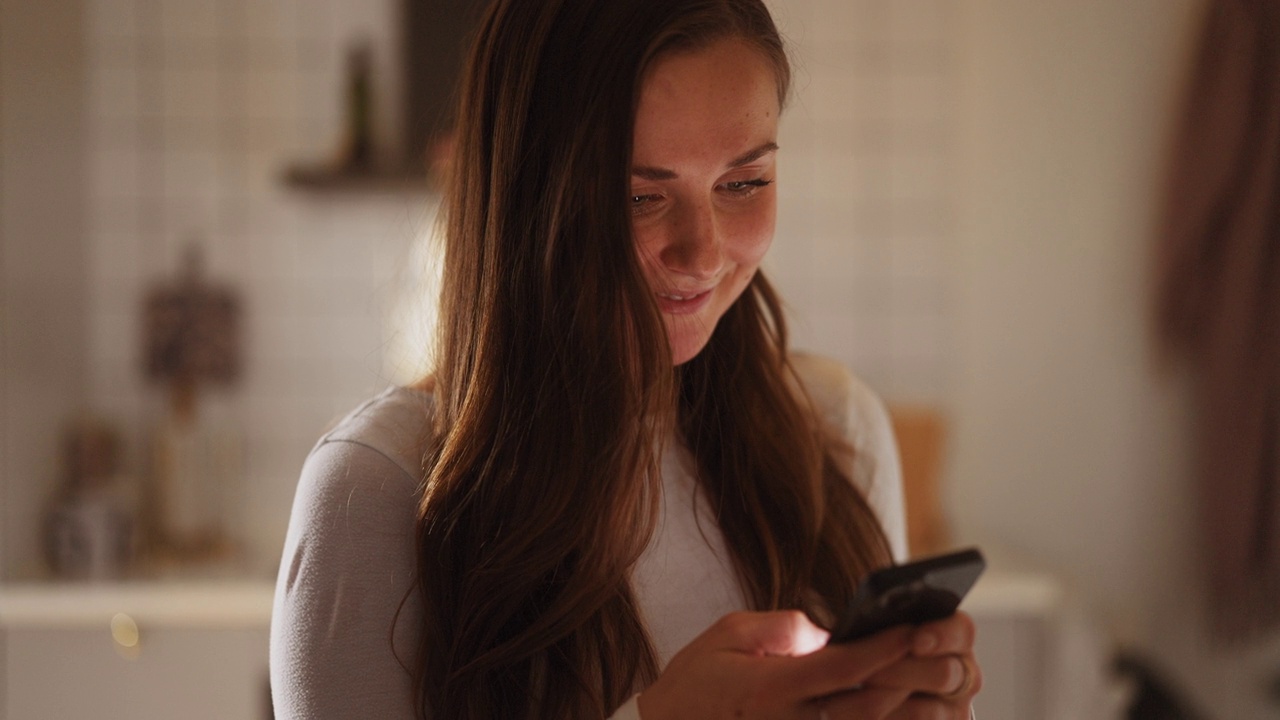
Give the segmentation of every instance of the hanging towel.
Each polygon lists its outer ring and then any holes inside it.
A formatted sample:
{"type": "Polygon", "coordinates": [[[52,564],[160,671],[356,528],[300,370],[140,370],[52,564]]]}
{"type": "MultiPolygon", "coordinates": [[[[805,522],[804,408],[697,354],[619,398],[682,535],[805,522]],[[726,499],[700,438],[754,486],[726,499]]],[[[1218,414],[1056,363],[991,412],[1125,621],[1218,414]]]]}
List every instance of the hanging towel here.
{"type": "Polygon", "coordinates": [[[1158,332],[1166,347],[1188,360],[1193,376],[1198,497],[1203,524],[1212,626],[1220,640],[1243,640],[1280,627],[1280,267],[1280,0],[1210,0],[1174,157],[1163,228],[1157,248],[1156,300],[1158,332]]]}

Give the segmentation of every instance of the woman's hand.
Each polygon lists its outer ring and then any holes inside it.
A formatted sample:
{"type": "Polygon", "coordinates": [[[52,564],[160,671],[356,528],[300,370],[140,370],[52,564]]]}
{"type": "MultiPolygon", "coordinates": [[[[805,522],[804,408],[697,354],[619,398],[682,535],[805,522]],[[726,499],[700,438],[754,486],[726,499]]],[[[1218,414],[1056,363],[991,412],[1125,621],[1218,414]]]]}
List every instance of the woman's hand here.
{"type": "Polygon", "coordinates": [[[828,634],[797,611],[728,614],[682,650],[671,661],[663,675],[638,698],[643,720],[674,720],[680,718],[766,718],[784,720],[907,720],[913,718],[968,718],[968,703],[982,681],[972,654],[973,625],[964,614],[917,628],[897,627],[860,641],[826,646],[828,634]]]}
{"type": "Polygon", "coordinates": [[[913,720],[922,719],[969,720],[972,698],[981,690],[982,674],[973,652],[975,630],[973,620],[966,613],[957,613],[951,617],[921,626],[914,631],[909,655],[868,677],[861,690],[836,695],[819,702],[832,720],[840,717],[861,718],[856,712],[860,701],[856,696],[870,690],[888,691],[903,696],[898,705],[885,715],[865,716],[890,720],[913,720]],[[846,712],[846,702],[853,707],[846,712]]]}

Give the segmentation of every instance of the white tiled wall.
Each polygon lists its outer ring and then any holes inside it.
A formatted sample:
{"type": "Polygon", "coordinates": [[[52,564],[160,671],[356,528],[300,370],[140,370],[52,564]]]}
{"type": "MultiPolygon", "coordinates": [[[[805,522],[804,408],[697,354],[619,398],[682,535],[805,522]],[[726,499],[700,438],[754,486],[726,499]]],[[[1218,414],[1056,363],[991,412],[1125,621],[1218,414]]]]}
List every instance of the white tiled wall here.
{"type": "Polygon", "coordinates": [[[949,261],[952,233],[952,42],[946,33],[952,6],[943,0],[777,0],[770,3],[793,51],[796,73],[792,105],[783,119],[779,233],[767,265],[794,310],[795,343],[840,358],[892,401],[941,403],[947,392],[949,261]]]}
{"type": "Polygon", "coordinates": [[[210,280],[235,287],[245,305],[245,373],[235,389],[210,391],[203,404],[207,412],[238,420],[246,436],[247,481],[243,519],[255,567],[272,568],[282,538],[297,473],[306,451],[331,420],[383,385],[381,309],[396,265],[422,224],[424,198],[405,195],[358,196],[306,193],[284,187],[279,179],[290,163],[322,160],[333,155],[341,137],[345,52],[350,43],[365,37],[374,43],[378,126],[382,138],[394,136],[395,1],[356,0],[89,0],[89,209],[91,397],[98,409],[128,426],[134,439],[134,468],[141,468],[143,440],[162,407],[162,392],[142,378],[140,304],[146,288],[175,274],[187,243],[201,241],[210,280]]]}
{"type": "MultiPolygon", "coordinates": [[[[279,184],[286,164],[331,153],[341,134],[344,49],[358,36],[374,39],[383,137],[394,135],[395,0],[88,0],[90,59],[89,295],[90,393],[98,407],[129,425],[139,440],[158,410],[160,393],[140,379],[138,305],[147,284],[176,272],[182,249],[192,238],[204,239],[210,274],[240,289],[247,309],[246,375],[234,392],[212,394],[208,407],[242,420],[250,449],[245,521],[259,567],[272,567],[284,529],[296,474],[305,452],[328,421],[385,383],[380,314],[407,248],[426,223],[423,197],[302,194],[279,184]]],[[[782,204],[779,233],[768,267],[795,310],[795,343],[841,358],[890,398],[940,402],[946,390],[950,164],[949,112],[952,83],[945,31],[950,4],[942,0],[776,0],[771,3],[796,55],[796,94],[784,122],[782,204]]]]}
{"type": "Polygon", "coordinates": [[[61,477],[61,432],[83,406],[88,365],[85,287],[89,261],[83,241],[86,225],[84,192],[76,181],[86,170],[83,145],[85,60],[80,49],[79,9],[74,3],[0,0],[0,175],[0,584],[17,571],[39,563],[42,512],[61,477]]]}

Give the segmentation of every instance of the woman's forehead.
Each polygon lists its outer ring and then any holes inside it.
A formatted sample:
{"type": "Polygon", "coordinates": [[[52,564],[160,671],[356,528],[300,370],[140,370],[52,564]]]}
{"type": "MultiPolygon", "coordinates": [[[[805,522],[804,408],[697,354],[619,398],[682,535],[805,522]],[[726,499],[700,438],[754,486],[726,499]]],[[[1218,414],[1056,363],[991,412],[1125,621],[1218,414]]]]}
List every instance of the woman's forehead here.
{"type": "Polygon", "coordinates": [[[701,158],[727,164],[761,146],[775,141],[779,110],[774,72],[767,58],[753,46],[741,40],[728,39],[714,43],[702,50],[672,54],[656,61],[642,84],[635,125],[633,164],[666,167],[668,162],[701,158]]]}

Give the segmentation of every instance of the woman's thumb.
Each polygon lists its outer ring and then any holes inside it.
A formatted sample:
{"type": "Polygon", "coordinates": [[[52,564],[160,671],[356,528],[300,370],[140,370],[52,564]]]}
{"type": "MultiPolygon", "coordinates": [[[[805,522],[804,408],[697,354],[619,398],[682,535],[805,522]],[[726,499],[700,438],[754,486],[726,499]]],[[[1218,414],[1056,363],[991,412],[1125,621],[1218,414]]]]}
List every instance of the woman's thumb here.
{"type": "Polygon", "coordinates": [[[806,655],[824,647],[830,635],[810,620],[803,612],[795,610],[746,613],[735,613],[725,616],[718,624],[724,632],[722,648],[759,655],[788,656],[806,655]]]}

